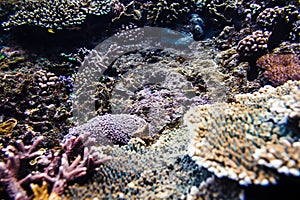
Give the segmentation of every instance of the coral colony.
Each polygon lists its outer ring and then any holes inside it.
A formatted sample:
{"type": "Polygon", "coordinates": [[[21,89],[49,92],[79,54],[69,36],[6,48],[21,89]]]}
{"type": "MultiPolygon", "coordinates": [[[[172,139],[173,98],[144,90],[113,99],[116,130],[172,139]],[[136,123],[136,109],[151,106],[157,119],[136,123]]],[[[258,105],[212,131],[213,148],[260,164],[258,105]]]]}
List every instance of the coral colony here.
{"type": "Polygon", "coordinates": [[[29,200],[48,199],[246,199],[278,198],[282,193],[289,199],[298,194],[300,183],[300,6],[298,0],[269,0],[263,1],[247,0],[47,0],[0,0],[0,193],[1,199],[29,200]]]}

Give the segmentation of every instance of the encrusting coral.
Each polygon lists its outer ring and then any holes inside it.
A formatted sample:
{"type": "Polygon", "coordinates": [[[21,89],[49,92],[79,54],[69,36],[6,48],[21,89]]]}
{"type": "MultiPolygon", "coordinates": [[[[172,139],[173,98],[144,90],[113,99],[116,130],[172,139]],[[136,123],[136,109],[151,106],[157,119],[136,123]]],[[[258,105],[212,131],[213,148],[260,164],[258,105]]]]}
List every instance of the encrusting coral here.
{"type": "Polygon", "coordinates": [[[75,135],[83,135],[87,132],[89,132],[91,137],[95,139],[99,143],[104,145],[111,144],[127,144],[132,137],[140,136],[139,137],[145,136],[149,136],[149,130],[148,123],[144,119],[134,115],[124,114],[106,114],[106,115],[94,117],[84,124],[70,129],[68,134],[65,137],[65,139],[75,135]]]}
{"type": "Polygon", "coordinates": [[[298,57],[294,54],[267,54],[257,59],[256,64],[259,68],[263,70],[262,77],[267,83],[271,83],[271,85],[276,86],[278,86],[284,83],[289,80],[300,80],[300,61],[298,57]]]}
{"type": "Polygon", "coordinates": [[[185,121],[193,138],[189,148],[189,153],[197,163],[212,172],[218,177],[227,177],[237,181],[242,185],[255,184],[266,185],[276,183],[277,174],[267,168],[273,168],[282,173],[299,176],[300,172],[300,158],[299,137],[297,134],[299,118],[295,117],[299,115],[299,98],[294,97],[299,93],[300,81],[289,81],[280,87],[275,88],[267,86],[252,94],[241,94],[235,96],[235,103],[224,103],[208,105],[201,105],[190,110],[185,117],[185,121]],[[285,105],[286,109],[274,109],[270,102],[275,102],[285,105]],[[284,113],[279,115],[275,111],[284,113]]]}

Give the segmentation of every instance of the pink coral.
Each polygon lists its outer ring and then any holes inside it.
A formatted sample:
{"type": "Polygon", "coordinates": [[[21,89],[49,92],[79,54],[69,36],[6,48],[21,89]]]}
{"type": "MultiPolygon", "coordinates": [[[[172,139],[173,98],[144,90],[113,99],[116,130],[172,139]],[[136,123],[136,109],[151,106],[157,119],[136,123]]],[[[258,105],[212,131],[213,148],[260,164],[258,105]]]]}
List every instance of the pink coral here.
{"type": "Polygon", "coordinates": [[[258,67],[264,70],[263,74],[263,79],[266,79],[268,84],[269,83],[273,85],[273,86],[277,86],[281,85],[289,80],[300,80],[300,61],[296,55],[294,54],[266,54],[258,59],[256,63],[258,67]]]}

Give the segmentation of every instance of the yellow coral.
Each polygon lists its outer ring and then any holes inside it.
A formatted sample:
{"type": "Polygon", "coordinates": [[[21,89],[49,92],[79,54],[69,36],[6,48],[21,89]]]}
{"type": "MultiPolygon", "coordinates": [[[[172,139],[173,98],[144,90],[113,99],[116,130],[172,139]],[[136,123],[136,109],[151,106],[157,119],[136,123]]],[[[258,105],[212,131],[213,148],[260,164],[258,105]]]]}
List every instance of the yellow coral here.
{"type": "Polygon", "coordinates": [[[10,119],[0,124],[0,135],[10,135],[13,129],[17,124],[17,120],[13,118],[10,119]]]}
{"type": "Polygon", "coordinates": [[[49,198],[48,189],[48,185],[46,181],[43,181],[42,187],[37,184],[31,183],[30,186],[34,194],[34,196],[33,200],[48,200],[49,198]]]}
{"type": "Polygon", "coordinates": [[[33,200],[61,200],[64,199],[60,197],[57,193],[53,192],[49,195],[48,190],[48,185],[46,181],[43,181],[42,186],[40,186],[37,184],[31,183],[30,186],[34,194],[34,196],[33,200]]]}

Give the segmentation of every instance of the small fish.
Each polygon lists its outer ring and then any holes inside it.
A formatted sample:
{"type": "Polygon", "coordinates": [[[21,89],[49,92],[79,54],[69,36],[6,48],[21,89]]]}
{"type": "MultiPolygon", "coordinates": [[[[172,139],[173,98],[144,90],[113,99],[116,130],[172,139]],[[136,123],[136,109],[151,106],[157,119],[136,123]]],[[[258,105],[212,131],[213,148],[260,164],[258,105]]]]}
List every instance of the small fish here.
{"type": "Polygon", "coordinates": [[[48,32],[52,34],[54,34],[55,33],[53,29],[48,29],[48,32]]]}
{"type": "Polygon", "coordinates": [[[24,114],[29,115],[30,115],[35,112],[40,110],[38,109],[40,108],[36,108],[32,109],[26,109],[24,113],[24,114]]]}

